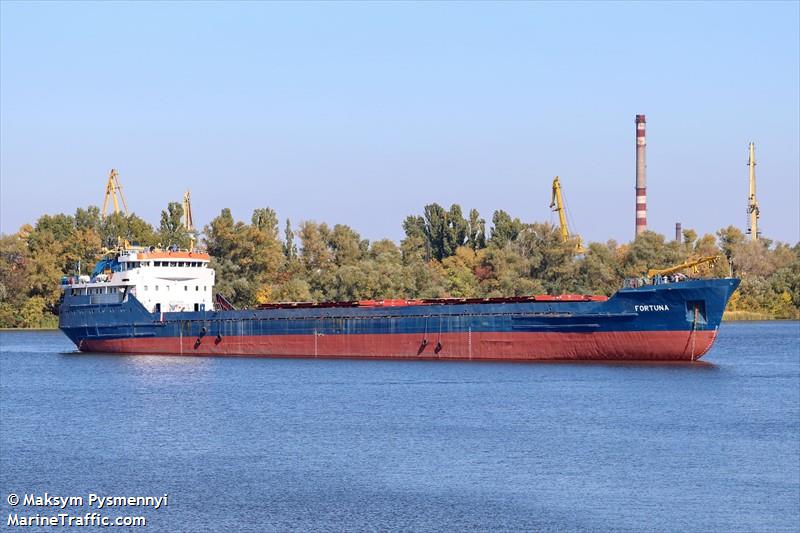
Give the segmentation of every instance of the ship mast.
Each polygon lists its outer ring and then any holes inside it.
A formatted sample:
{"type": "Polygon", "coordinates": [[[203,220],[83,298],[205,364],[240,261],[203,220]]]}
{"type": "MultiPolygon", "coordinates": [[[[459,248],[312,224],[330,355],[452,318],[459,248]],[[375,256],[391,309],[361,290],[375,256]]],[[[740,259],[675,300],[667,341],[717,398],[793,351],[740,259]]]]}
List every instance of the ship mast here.
{"type": "Polygon", "coordinates": [[[747,212],[748,214],[748,228],[747,233],[749,234],[752,241],[757,241],[759,237],[760,233],[758,229],[758,219],[760,215],[759,207],[756,197],[756,183],[755,168],[756,164],[755,157],[755,151],[754,142],[749,143],[749,158],[748,162],[749,172],[749,191],[747,212]]]}

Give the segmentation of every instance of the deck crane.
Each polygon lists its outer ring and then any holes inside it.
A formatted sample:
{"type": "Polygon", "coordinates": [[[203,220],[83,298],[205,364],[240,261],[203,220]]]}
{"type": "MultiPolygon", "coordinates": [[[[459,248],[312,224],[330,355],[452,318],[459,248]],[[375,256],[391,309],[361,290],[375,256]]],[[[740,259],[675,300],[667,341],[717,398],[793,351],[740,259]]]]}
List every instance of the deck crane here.
{"type": "Polygon", "coordinates": [[[190,249],[193,251],[197,233],[193,225],[193,220],[191,207],[190,192],[188,189],[184,194],[183,199],[183,220],[184,230],[190,235],[190,249]]]}
{"type": "Polygon", "coordinates": [[[752,141],[749,145],[749,156],[748,160],[749,174],[749,191],[747,212],[748,214],[748,227],[747,232],[750,236],[751,240],[755,241],[759,239],[758,221],[760,214],[759,206],[756,197],[756,183],[755,168],[756,164],[755,157],[755,148],[752,141]]]}
{"type": "Polygon", "coordinates": [[[105,196],[101,213],[101,218],[105,218],[108,205],[109,197],[113,198],[114,213],[120,213],[119,205],[119,201],[121,201],[124,211],[125,216],[128,216],[128,209],[122,192],[122,188],[119,181],[117,170],[112,168],[109,175],[105,192],[105,196]]]}
{"type": "MultiPolygon", "coordinates": [[[[568,242],[570,238],[565,207],[559,177],[557,176],[553,179],[552,190],[552,197],[550,207],[553,211],[557,212],[559,217],[560,233],[562,242],[568,242]]],[[[582,241],[579,236],[575,236],[577,241],[575,251],[580,254],[584,253],[584,249],[582,245],[582,241]]]]}
{"type": "Polygon", "coordinates": [[[715,255],[713,256],[704,256],[692,259],[689,259],[683,263],[662,269],[650,269],[647,273],[647,277],[662,276],[667,276],[682,271],[691,269],[692,273],[698,273],[701,267],[706,268],[712,268],[722,256],[715,255]]]}

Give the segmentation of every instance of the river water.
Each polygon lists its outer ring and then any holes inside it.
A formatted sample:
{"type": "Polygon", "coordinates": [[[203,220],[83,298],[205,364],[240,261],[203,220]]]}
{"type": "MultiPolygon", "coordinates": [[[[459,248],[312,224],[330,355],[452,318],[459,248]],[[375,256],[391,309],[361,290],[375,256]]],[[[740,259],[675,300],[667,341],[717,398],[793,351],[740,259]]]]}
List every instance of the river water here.
{"type": "Polygon", "coordinates": [[[800,326],[798,322],[724,323],[714,349],[699,364],[627,364],[418,362],[80,355],[60,332],[0,332],[0,516],[5,527],[10,516],[57,515],[145,516],[148,531],[350,531],[354,530],[453,531],[797,531],[800,517],[800,326]],[[89,496],[168,496],[166,507],[99,507],[86,501],[89,496]],[[9,506],[8,495],[45,494],[82,497],[84,502],[64,507],[9,506]]]}

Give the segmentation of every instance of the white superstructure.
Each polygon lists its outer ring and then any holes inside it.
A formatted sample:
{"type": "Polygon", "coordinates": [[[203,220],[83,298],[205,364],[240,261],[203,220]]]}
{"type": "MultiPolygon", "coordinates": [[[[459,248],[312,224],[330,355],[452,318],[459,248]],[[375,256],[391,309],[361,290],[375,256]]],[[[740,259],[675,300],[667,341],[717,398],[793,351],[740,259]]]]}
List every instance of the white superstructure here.
{"type": "Polygon", "coordinates": [[[130,294],[134,295],[149,312],[209,311],[213,309],[213,292],[215,273],[209,266],[210,259],[207,253],[192,251],[176,251],[142,248],[121,251],[115,258],[102,261],[98,264],[92,277],[66,278],[63,283],[65,291],[70,291],[71,295],[89,295],[92,303],[109,303],[120,302],[130,294]]]}

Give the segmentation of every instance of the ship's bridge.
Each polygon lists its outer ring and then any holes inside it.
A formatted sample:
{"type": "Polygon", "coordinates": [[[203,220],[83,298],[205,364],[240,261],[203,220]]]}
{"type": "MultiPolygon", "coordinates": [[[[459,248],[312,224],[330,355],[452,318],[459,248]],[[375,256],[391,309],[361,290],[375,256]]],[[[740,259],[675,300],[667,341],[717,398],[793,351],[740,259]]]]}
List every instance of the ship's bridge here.
{"type": "Polygon", "coordinates": [[[213,304],[214,270],[209,267],[210,257],[204,252],[181,250],[160,250],[153,248],[124,250],[97,263],[91,276],[69,277],[62,279],[63,290],[70,296],[89,295],[92,303],[114,303],[122,301],[130,295],[135,296],[150,312],[170,312],[212,310],[213,304]]]}

